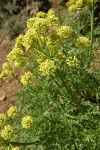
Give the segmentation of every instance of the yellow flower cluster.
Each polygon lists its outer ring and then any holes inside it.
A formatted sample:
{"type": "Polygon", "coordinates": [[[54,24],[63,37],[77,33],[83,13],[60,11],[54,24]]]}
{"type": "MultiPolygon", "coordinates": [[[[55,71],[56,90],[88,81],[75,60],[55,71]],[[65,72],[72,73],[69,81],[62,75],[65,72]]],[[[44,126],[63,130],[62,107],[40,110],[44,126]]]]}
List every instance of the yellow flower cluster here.
{"type": "Polygon", "coordinates": [[[46,61],[41,63],[40,66],[40,73],[41,71],[43,76],[44,74],[44,76],[53,74],[56,70],[57,68],[53,60],[50,59],[46,59],[46,61]]]}
{"type": "Polygon", "coordinates": [[[23,36],[22,35],[20,36],[16,39],[16,43],[13,49],[7,56],[7,62],[3,64],[2,70],[3,68],[3,70],[0,75],[0,78],[5,80],[5,79],[14,73],[16,69],[23,67],[24,62],[25,64],[24,57],[25,55],[23,50],[21,49],[23,45],[23,36]]]}
{"type": "Polygon", "coordinates": [[[32,18],[28,19],[27,23],[27,27],[28,29],[33,28],[34,24],[34,22],[38,19],[36,18],[32,18]]]}
{"type": "Polygon", "coordinates": [[[11,64],[9,62],[5,62],[7,63],[4,63],[2,67],[3,67],[3,70],[10,70],[11,68],[11,64]]]}
{"type": "Polygon", "coordinates": [[[23,50],[19,49],[21,48],[14,47],[12,51],[7,55],[7,58],[8,62],[12,63],[15,68],[19,68],[23,66],[23,59],[24,55],[23,50]]]}
{"type": "Polygon", "coordinates": [[[3,70],[0,74],[0,79],[4,80],[8,79],[6,78],[12,74],[13,73],[9,70],[3,70]]]}
{"type": "MultiPolygon", "coordinates": [[[[27,22],[27,28],[30,29],[31,29],[32,33],[30,34],[34,33],[33,34],[35,38],[36,34],[40,36],[41,34],[41,36],[45,34],[44,33],[48,32],[48,29],[49,31],[52,27],[53,29],[53,26],[58,25],[58,20],[59,22],[58,16],[57,18],[54,14],[54,11],[52,10],[53,11],[48,11],[48,13],[47,14],[42,12],[39,12],[37,13],[35,18],[30,18],[27,22]],[[50,13],[51,12],[53,13],[50,13]]],[[[39,40],[39,37],[38,38],[39,40]]]]}
{"type": "Polygon", "coordinates": [[[53,15],[48,15],[47,20],[48,21],[46,21],[49,26],[48,25],[49,28],[54,26],[57,27],[58,27],[59,19],[57,16],[53,15]]]}
{"type": "Polygon", "coordinates": [[[70,1],[66,3],[66,7],[67,6],[69,11],[72,12],[76,11],[76,10],[85,6],[87,6],[92,5],[90,4],[94,1],[94,3],[98,1],[97,0],[68,0],[70,1]]]}
{"type": "Polygon", "coordinates": [[[2,114],[0,114],[0,127],[1,127],[5,124],[6,120],[6,115],[2,114]]]}
{"type": "Polygon", "coordinates": [[[45,13],[41,11],[40,11],[35,15],[37,16],[35,17],[44,18],[47,16],[46,13],[45,13]]]}
{"type": "Polygon", "coordinates": [[[23,128],[27,129],[31,127],[33,123],[33,120],[31,116],[26,116],[22,118],[22,122],[21,123],[23,128]]]}
{"type": "Polygon", "coordinates": [[[16,106],[12,106],[8,109],[7,113],[8,117],[13,118],[15,118],[17,114],[18,110],[16,106]]]}
{"type": "Polygon", "coordinates": [[[90,47],[90,40],[88,38],[84,37],[79,37],[77,40],[77,44],[80,46],[81,45],[86,47],[90,47]]]}
{"type": "Polygon", "coordinates": [[[26,85],[31,84],[34,77],[33,73],[32,73],[28,71],[29,72],[24,72],[26,73],[22,76],[21,77],[21,83],[26,86],[26,85]]]}
{"type": "Polygon", "coordinates": [[[9,76],[13,74],[15,69],[22,67],[24,62],[23,58],[24,54],[22,50],[19,48],[15,48],[8,54],[7,58],[7,62],[3,64],[3,70],[0,75],[0,79],[4,79],[4,80],[9,76]]]}
{"type": "Polygon", "coordinates": [[[23,38],[23,45],[27,52],[28,51],[32,51],[33,53],[35,45],[38,43],[38,39],[37,32],[32,28],[31,28],[28,30],[27,31],[23,38]]]}
{"type": "Polygon", "coordinates": [[[37,19],[34,24],[33,27],[36,32],[40,34],[42,34],[46,32],[47,30],[47,22],[45,18],[37,18],[37,19]]]}
{"type": "Polygon", "coordinates": [[[57,58],[65,60],[66,58],[66,56],[62,53],[64,52],[58,51],[57,56],[57,58]]]}
{"type": "Polygon", "coordinates": [[[10,150],[20,150],[20,148],[18,147],[14,147],[10,150]]]}
{"type": "Polygon", "coordinates": [[[55,13],[52,7],[51,9],[49,9],[47,14],[48,16],[55,15],[55,13]]]}
{"type": "Polygon", "coordinates": [[[16,40],[15,47],[18,48],[22,48],[23,46],[22,42],[23,44],[23,35],[20,35],[20,36],[16,38],[16,40]]]}
{"type": "Polygon", "coordinates": [[[12,75],[13,71],[12,67],[12,63],[11,62],[7,62],[5,63],[4,63],[2,67],[3,69],[3,70],[0,75],[0,79],[1,79],[5,80],[8,76],[12,75]]]}
{"type": "Polygon", "coordinates": [[[13,134],[13,127],[11,125],[7,125],[3,128],[5,129],[2,129],[1,133],[1,137],[6,140],[10,140],[12,138],[13,134]]]}
{"type": "Polygon", "coordinates": [[[76,11],[77,9],[82,7],[83,5],[83,0],[68,0],[70,1],[66,3],[66,7],[67,6],[69,11],[72,12],[76,11]]]}
{"type": "Polygon", "coordinates": [[[77,67],[79,63],[78,64],[78,60],[75,56],[73,57],[71,56],[67,58],[66,61],[67,65],[73,68],[73,67],[77,67]]]}
{"type": "Polygon", "coordinates": [[[65,39],[69,37],[72,33],[72,31],[71,27],[67,26],[61,26],[58,30],[57,34],[61,39],[65,39]]]}
{"type": "Polygon", "coordinates": [[[56,33],[55,33],[50,36],[48,36],[44,39],[46,39],[46,44],[49,50],[50,48],[52,50],[53,48],[56,52],[58,50],[59,46],[60,43],[59,38],[56,34],[56,33]]]}
{"type": "MultiPolygon", "coordinates": [[[[59,23],[59,18],[56,16],[54,11],[52,10],[54,9],[50,9],[48,12],[48,13],[39,12],[37,13],[35,18],[30,18],[27,22],[27,30],[25,34],[18,37],[16,40],[15,46],[12,51],[8,54],[7,59],[8,62],[3,65],[3,70],[0,75],[0,78],[4,77],[5,78],[6,78],[8,74],[9,76],[13,74],[14,74],[15,71],[22,68],[23,67],[28,70],[28,68],[26,64],[30,64],[36,62],[34,63],[40,66],[36,68],[33,70],[39,69],[38,71],[42,73],[42,75],[46,76],[47,75],[51,75],[56,72],[57,67],[58,66],[54,65],[58,63],[56,62],[61,60],[64,61],[66,60],[66,57],[60,50],[63,43],[65,48],[67,42],[65,43],[64,44],[65,41],[73,32],[72,28],[68,26],[60,26],[59,23]]],[[[26,74],[22,76],[20,80],[22,84],[26,86],[32,82],[34,76],[33,75],[31,72],[27,72],[26,74]]],[[[72,2],[76,2],[75,0],[72,2]]]]}

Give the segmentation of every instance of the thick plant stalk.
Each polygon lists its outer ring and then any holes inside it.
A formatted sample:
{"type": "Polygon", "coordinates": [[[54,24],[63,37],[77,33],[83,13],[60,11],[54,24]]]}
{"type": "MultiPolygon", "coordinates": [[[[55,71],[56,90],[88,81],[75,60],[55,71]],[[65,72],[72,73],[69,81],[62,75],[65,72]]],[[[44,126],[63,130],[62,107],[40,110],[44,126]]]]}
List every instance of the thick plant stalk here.
{"type": "Polygon", "coordinates": [[[36,141],[27,143],[26,142],[24,143],[25,142],[19,143],[21,142],[15,142],[3,141],[2,145],[3,144],[6,146],[25,146],[37,144],[39,143],[39,140],[36,141]]]}
{"type": "Polygon", "coordinates": [[[94,24],[94,0],[93,0],[91,4],[90,14],[91,24],[91,50],[92,52],[93,44],[93,40],[94,32],[93,34],[94,24]]]}

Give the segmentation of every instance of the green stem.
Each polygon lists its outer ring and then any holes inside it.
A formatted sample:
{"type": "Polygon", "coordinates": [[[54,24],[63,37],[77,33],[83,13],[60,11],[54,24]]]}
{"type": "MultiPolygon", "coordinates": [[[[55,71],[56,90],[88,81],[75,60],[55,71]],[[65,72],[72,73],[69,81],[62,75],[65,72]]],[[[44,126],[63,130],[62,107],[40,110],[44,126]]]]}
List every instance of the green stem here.
{"type": "Polygon", "coordinates": [[[92,52],[93,42],[93,38],[94,32],[93,34],[94,22],[94,0],[93,1],[91,4],[90,13],[91,25],[91,50],[92,52]]]}
{"type": "Polygon", "coordinates": [[[60,74],[59,70],[57,70],[57,74],[59,77],[61,81],[63,86],[65,87],[67,91],[70,95],[72,98],[72,99],[76,100],[77,99],[70,87],[68,87],[68,86],[65,82],[61,75],[60,74]]]}
{"type": "Polygon", "coordinates": [[[12,74],[13,77],[23,86],[23,85],[19,79],[17,78],[15,74],[12,74]]]}
{"type": "Polygon", "coordinates": [[[23,143],[19,142],[12,142],[4,141],[2,144],[9,146],[9,145],[22,146],[32,145],[38,143],[40,141],[36,141],[27,143],[25,142],[26,143],[22,142],[23,143]]]}
{"type": "Polygon", "coordinates": [[[24,145],[22,146],[32,145],[37,143],[37,141],[34,142],[27,143],[23,143],[13,142],[9,142],[9,144],[17,146],[20,145],[18,146],[24,145]]]}

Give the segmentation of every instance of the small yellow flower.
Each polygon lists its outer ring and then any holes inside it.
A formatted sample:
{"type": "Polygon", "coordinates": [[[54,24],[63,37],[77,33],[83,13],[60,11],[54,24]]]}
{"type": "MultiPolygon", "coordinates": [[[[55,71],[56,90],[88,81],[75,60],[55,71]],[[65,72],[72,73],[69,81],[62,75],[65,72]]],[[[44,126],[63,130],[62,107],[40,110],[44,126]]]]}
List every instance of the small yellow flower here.
{"type": "Polygon", "coordinates": [[[57,56],[59,59],[64,59],[62,60],[66,59],[66,56],[62,53],[64,52],[58,51],[57,56]]]}
{"type": "Polygon", "coordinates": [[[54,9],[52,8],[50,9],[49,9],[47,14],[48,16],[55,15],[54,9]]]}
{"type": "Polygon", "coordinates": [[[18,147],[14,147],[10,150],[20,150],[20,148],[18,147]]]}
{"type": "Polygon", "coordinates": [[[24,72],[26,73],[21,77],[21,83],[25,86],[32,83],[32,81],[34,77],[33,72],[32,74],[29,70],[28,72],[24,72]]]}
{"type": "Polygon", "coordinates": [[[84,37],[79,37],[77,40],[78,45],[80,46],[81,45],[86,47],[90,47],[90,40],[88,38],[84,37]]]}
{"type": "Polygon", "coordinates": [[[78,60],[75,56],[73,57],[71,56],[67,58],[66,61],[67,65],[73,68],[73,67],[77,67],[78,65],[78,60]]]}
{"type": "Polygon", "coordinates": [[[36,17],[43,18],[47,17],[46,16],[46,13],[45,13],[41,11],[39,11],[36,15],[36,17]]]}
{"type": "Polygon", "coordinates": [[[34,22],[38,19],[36,18],[29,18],[27,22],[27,28],[29,29],[33,27],[34,26],[34,22]]]}
{"type": "Polygon", "coordinates": [[[19,35],[21,36],[17,37],[15,45],[16,48],[22,48],[23,44],[23,35],[19,35]]]}
{"type": "Polygon", "coordinates": [[[3,79],[4,80],[13,73],[12,68],[12,64],[9,62],[7,62],[2,65],[3,70],[0,74],[0,79],[3,79]]]}
{"type": "Polygon", "coordinates": [[[47,17],[46,21],[49,27],[53,28],[54,27],[58,27],[59,19],[59,18],[54,15],[51,15],[47,17]]]}
{"type": "Polygon", "coordinates": [[[16,106],[12,106],[8,109],[7,113],[8,117],[13,118],[15,118],[18,111],[17,107],[16,106]]]}
{"type": "Polygon", "coordinates": [[[19,48],[14,47],[12,51],[7,55],[7,60],[10,62],[16,61],[16,59],[20,59],[23,58],[24,54],[23,50],[19,48]]]}
{"type": "Polygon", "coordinates": [[[41,63],[40,66],[40,71],[42,72],[42,76],[43,74],[44,76],[53,74],[56,70],[57,68],[53,60],[49,59],[46,59],[46,61],[41,63]]]}
{"type": "MultiPolygon", "coordinates": [[[[7,77],[8,73],[7,75],[5,71],[2,71],[0,74],[0,79],[4,80],[8,78],[7,77]]],[[[9,71],[8,70],[8,72],[9,72],[9,71]]]]}
{"type": "Polygon", "coordinates": [[[64,39],[68,38],[71,34],[73,30],[72,30],[70,26],[61,26],[58,30],[57,34],[59,37],[64,39]]]}
{"type": "Polygon", "coordinates": [[[81,8],[83,4],[83,0],[77,0],[76,2],[76,6],[77,8],[81,8]]]}
{"type": "Polygon", "coordinates": [[[38,18],[34,23],[34,27],[33,25],[34,31],[35,29],[38,34],[39,32],[39,36],[42,32],[42,34],[47,31],[47,20],[44,18],[38,18]]]}
{"type": "Polygon", "coordinates": [[[77,8],[75,4],[76,2],[76,0],[70,0],[66,3],[66,7],[67,6],[69,11],[71,12],[75,12],[77,8]]]}
{"type": "Polygon", "coordinates": [[[31,127],[33,123],[33,120],[31,116],[26,116],[22,118],[22,122],[21,123],[23,128],[27,129],[31,127]]]}
{"type": "Polygon", "coordinates": [[[10,125],[6,125],[2,131],[1,132],[1,137],[6,140],[10,140],[13,134],[13,127],[10,125]]]}
{"type": "Polygon", "coordinates": [[[48,47],[48,48],[53,49],[58,51],[58,50],[60,43],[59,37],[58,34],[57,36],[55,32],[54,35],[52,31],[51,30],[52,34],[51,32],[52,35],[46,37],[46,43],[48,47]]]}
{"type": "MultiPolygon", "coordinates": [[[[25,35],[24,34],[23,43],[24,48],[25,46],[26,51],[33,51],[34,50],[34,46],[38,43],[39,38],[35,29],[33,27],[29,29],[28,29],[25,35]]],[[[33,25],[34,27],[34,24],[33,25]]]]}
{"type": "Polygon", "coordinates": [[[2,114],[0,114],[0,127],[1,127],[5,124],[6,120],[6,115],[2,114]]]}
{"type": "Polygon", "coordinates": [[[71,12],[75,12],[77,8],[76,5],[72,4],[74,5],[70,5],[72,6],[68,7],[68,11],[71,12]]]}
{"type": "Polygon", "coordinates": [[[94,1],[95,4],[98,0],[70,0],[66,3],[66,7],[67,6],[69,11],[73,11],[72,12],[77,10],[77,8],[81,8],[86,6],[90,6],[93,1],[94,1]]]}
{"type": "Polygon", "coordinates": [[[4,71],[5,70],[10,70],[11,66],[12,65],[8,62],[7,62],[5,63],[4,63],[2,67],[4,71]]]}
{"type": "Polygon", "coordinates": [[[10,76],[11,76],[13,72],[10,70],[3,70],[0,74],[0,79],[4,81],[10,76]]]}

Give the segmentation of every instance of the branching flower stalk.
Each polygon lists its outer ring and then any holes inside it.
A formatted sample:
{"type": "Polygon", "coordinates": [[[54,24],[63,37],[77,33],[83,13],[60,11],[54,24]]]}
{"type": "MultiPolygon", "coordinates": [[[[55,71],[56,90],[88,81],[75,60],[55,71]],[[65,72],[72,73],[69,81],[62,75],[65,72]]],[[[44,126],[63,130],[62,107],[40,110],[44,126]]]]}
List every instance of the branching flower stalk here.
{"type": "Polygon", "coordinates": [[[70,89],[66,83],[65,83],[63,78],[61,76],[59,70],[57,70],[57,75],[60,79],[62,83],[63,87],[65,87],[66,91],[69,93],[72,98],[76,100],[77,99],[72,90],[71,91],[71,87],[70,89]]]}

